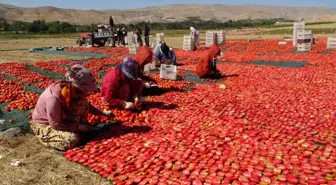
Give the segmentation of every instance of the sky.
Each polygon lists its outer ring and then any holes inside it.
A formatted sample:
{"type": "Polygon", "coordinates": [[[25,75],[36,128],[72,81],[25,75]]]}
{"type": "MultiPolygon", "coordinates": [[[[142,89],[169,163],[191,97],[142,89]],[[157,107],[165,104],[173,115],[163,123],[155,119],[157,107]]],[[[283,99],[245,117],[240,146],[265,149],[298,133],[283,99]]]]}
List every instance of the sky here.
{"type": "Polygon", "coordinates": [[[24,7],[54,6],[61,8],[89,9],[96,9],[100,10],[105,9],[123,9],[140,8],[144,7],[164,5],[171,4],[229,4],[233,5],[246,4],[269,5],[299,6],[322,7],[336,8],[336,0],[277,0],[279,1],[271,0],[208,0],[100,0],[96,1],[92,0],[0,0],[0,3],[7,4],[24,7]]]}

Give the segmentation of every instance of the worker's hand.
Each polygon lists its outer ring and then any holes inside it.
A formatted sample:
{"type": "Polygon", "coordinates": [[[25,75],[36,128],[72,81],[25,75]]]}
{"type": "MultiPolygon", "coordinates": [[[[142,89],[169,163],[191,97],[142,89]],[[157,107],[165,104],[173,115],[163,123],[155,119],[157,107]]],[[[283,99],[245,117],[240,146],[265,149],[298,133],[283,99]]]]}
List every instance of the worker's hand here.
{"type": "Polygon", "coordinates": [[[104,115],[110,117],[114,117],[114,113],[113,115],[112,111],[104,110],[102,111],[104,115]]]}
{"type": "Polygon", "coordinates": [[[150,88],[151,86],[149,82],[145,82],[144,85],[145,88],[150,88]]]}
{"type": "Polygon", "coordinates": [[[124,102],[124,108],[128,110],[133,108],[134,107],[134,103],[130,102],[124,102]]]}
{"type": "Polygon", "coordinates": [[[92,130],[92,126],[91,126],[87,124],[79,124],[78,127],[77,131],[80,132],[88,132],[92,130]]]}
{"type": "Polygon", "coordinates": [[[139,96],[134,96],[134,105],[141,103],[143,102],[141,101],[140,98],[137,97],[139,96]]]}

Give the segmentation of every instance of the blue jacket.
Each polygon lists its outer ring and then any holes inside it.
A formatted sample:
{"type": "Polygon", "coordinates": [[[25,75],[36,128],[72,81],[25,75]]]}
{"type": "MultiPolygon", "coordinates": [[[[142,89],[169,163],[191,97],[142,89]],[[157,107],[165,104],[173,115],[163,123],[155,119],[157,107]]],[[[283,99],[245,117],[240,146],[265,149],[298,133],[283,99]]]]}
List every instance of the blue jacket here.
{"type": "Polygon", "coordinates": [[[177,59],[174,51],[171,47],[170,50],[171,51],[169,51],[171,55],[171,58],[162,52],[160,48],[161,48],[161,44],[158,44],[154,49],[153,53],[156,59],[158,59],[160,61],[163,59],[171,59],[175,65],[177,59]]]}

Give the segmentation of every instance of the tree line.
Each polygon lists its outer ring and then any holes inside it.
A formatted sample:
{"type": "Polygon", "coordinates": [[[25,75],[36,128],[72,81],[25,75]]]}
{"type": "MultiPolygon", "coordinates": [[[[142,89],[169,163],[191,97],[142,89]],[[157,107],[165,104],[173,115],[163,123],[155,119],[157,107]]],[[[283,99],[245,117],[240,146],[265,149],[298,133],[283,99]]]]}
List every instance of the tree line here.
{"type": "MultiPolygon", "coordinates": [[[[189,17],[187,20],[178,22],[142,22],[127,24],[117,24],[113,27],[120,28],[125,28],[128,30],[134,30],[138,27],[143,29],[144,25],[147,24],[153,30],[177,30],[188,29],[188,27],[192,26],[198,29],[239,29],[245,27],[253,28],[274,25],[278,21],[289,21],[282,19],[271,19],[265,20],[261,19],[255,20],[250,19],[242,20],[229,20],[224,22],[216,20],[202,20],[197,17],[189,17]]],[[[52,22],[45,22],[45,20],[36,20],[32,22],[14,21],[9,21],[3,18],[0,18],[0,30],[13,32],[18,33],[36,33],[41,34],[45,33],[50,34],[71,33],[82,32],[89,32],[93,31],[97,29],[97,25],[93,24],[89,25],[78,25],[65,22],[56,21],[52,22]]]]}

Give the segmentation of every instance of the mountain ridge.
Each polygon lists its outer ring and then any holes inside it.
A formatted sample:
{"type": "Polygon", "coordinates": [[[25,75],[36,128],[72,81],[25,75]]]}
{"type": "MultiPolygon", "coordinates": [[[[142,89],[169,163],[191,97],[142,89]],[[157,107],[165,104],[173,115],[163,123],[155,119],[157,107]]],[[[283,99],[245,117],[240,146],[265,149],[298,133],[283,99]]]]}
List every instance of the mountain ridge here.
{"type": "Polygon", "coordinates": [[[118,9],[108,8],[104,10],[99,10],[67,9],[48,6],[29,8],[19,7],[0,3],[0,17],[10,20],[19,20],[29,22],[39,19],[43,19],[48,22],[55,21],[59,21],[80,24],[103,23],[107,23],[110,15],[113,16],[116,24],[123,23],[125,24],[144,21],[157,22],[168,22],[181,21],[185,20],[189,17],[199,17],[203,20],[208,20],[215,19],[221,21],[247,19],[262,19],[281,18],[293,20],[299,20],[303,18],[308,21],[336,21],[336,8],[318,7],[304,7],[282,6],[266,6],[249,4],[241,5],[209,4],[211,5],[189,4],[173,4],[161,6],[156,6],[133,9],[118,9]]]}

